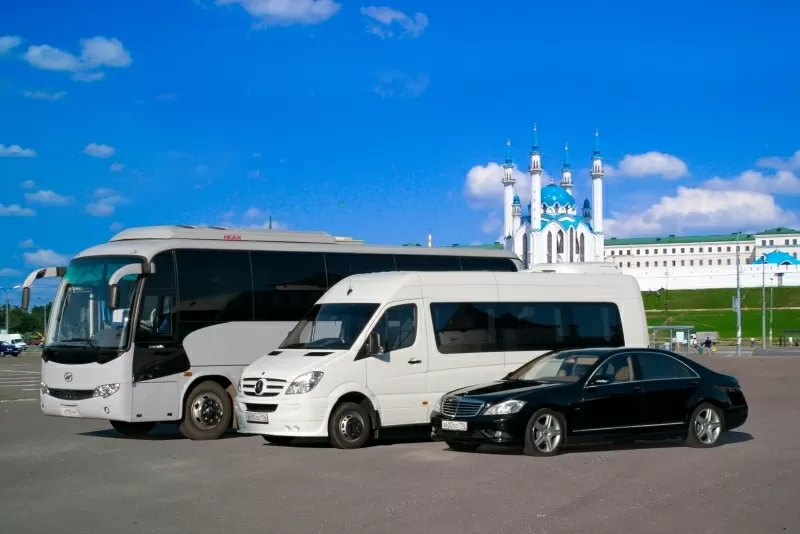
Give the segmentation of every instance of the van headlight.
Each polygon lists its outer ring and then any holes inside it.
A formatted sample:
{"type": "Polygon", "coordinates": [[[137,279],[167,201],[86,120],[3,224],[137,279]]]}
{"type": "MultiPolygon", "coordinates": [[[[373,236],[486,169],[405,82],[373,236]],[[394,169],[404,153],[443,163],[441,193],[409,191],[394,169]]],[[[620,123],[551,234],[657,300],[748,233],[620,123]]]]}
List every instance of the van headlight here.
{"type": "Polygon", "coordinates": [[[299,376],[293,380],[286,390],[285,395],[300,394],[304,394],[310,392],[319,382],[323,376],[323,372],[317,371],[312,371],[299,376]]]}
{"type": "Polygon", "coordinates": [[[93,393],[93,397],[99,397],[106,398],[112,395],[117,392],[120,388],[120,383],[114,383],[112,384],[107,384],[96,387],[93,393]]]}
{"type": "Polygon", "coordinates": [[[237,393],[243,392],[242,391],[242,378],[240,377],[237,383],[237,393]]]}
{"type": "Polygon", "coordinates": [[[525,401],[515,400],[508,400],[489,407],[483,415],[505,415],[514,414],[520,411],[521,408],[525,405],[525,401]]]}

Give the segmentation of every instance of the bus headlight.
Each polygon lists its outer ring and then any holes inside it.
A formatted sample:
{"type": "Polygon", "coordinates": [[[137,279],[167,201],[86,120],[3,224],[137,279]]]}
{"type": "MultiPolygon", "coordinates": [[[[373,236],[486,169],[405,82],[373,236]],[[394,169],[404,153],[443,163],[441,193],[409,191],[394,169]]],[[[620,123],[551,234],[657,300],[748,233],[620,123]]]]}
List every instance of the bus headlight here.
{"type": "Polygon", "coordinates": [[[290,384],[286,390],[285,395],[298,394],[302,394],[310,392],[318,384],[324,373],[317,371],[312,371],[299,376],[290,384]]]}
{"type": "Polygon", "coordinates": [[[117,392],[120,388],[120,383],[114,383],[112,384],[107,384],[96,387],[93,393],[93,397],[99,397],[106,398],[117,392]]]}
{"type": "Polygon", "coordinates": [[[40,385],[40,392],[42,395],[46,395],[49,394],[49,390],[47,386],[44,382],[41,382],[40,385]]]}

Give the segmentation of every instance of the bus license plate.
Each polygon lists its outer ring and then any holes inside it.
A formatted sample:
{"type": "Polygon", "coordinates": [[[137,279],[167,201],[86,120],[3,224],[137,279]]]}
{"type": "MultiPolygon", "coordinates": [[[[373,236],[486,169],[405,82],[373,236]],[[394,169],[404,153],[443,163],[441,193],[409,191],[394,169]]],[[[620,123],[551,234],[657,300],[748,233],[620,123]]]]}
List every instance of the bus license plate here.
{"type": "Polygon", "coordinates": [[[442,423],[442,430],[461,431],[467,431],[467,422],[463,421],[451,421],[444,420],[442,423]]]}
{"type": "Polygon", "coordinates": [[[62,406],[60,408],[62,416],[69,417],[81,417],[80,410],[76,407],[66,406],[62,406]]]}
{"type": "Polygon", "coordinates": [[[268,423],[268,414],[266,413],[250,412],[246,412],[246,421],[256,423],[268,423]]]}

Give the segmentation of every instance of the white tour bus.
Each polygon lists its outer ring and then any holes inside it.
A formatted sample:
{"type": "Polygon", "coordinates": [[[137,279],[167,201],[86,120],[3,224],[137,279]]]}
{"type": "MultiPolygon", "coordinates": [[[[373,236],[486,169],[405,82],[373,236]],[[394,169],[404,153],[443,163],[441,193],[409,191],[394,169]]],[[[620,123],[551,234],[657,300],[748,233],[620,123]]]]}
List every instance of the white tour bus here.
{"type": "Polygon", "coordinates": [[[447,273],[415,272],[354,275],[333,286],[295,327],[280,346],[244,369],[235,405],[240,432],[262,434],[269,442],[284,443],[301,437],[327,437],[339,448],[359,448],[382,427],[429,424],[429,412],[444,393],[472,384],[496,380],[534,358],[554,349],[590,347],[647,347],[648,330],[640,288],[634,277],[622,274],[506,273],[447,273]]]}
{"type": "Polygon", "coordinates": [[[23,285],[23,308],[28,309],[31,284],[41,277],[63,277],[49,319],[42,359],[41,409],[45,415],[107,419],[122,434],[146,434],[157,422],[180,422],[181,433],[192,439],[216,439],[228,426],[235,426],[232,405],[242,368],[278,345],[297,322],[331,286],[351,274],[402,270],[479,271],[518,271],[522,264],[512,252],[468,247],[374,246],[324,233],[181,226],[130,228],[112,237],[110,241],[80,252],[66,267],[51,267],[33,271],[23,285]]]}

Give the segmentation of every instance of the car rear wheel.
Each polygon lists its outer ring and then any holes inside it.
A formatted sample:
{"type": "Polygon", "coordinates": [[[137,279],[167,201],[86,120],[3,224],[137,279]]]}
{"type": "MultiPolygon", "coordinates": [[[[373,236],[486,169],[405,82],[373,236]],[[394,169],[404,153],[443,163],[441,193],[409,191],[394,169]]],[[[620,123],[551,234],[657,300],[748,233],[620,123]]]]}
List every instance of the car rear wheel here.
{"type": "Polygon", "coordinates": [[[562,414],[549,408],[544,408],[535,412],[527,424],[523,451],[526,455],[535,456],[553,456],[559,453],[563,444],[566,431],[566,425],[565,420],[562,414]]]}
{"type": "Polygon", "coordinates": [[[724,416],[721,409],[709,403],[701,403],[694,411],[690,418],[686,441],[689,446],[697,448],[706,448],[715,446],[719,444],[719,440],[724,428],[724,416]]]}
{"type": "Polygon", "coordinates": [[[462,452],[474,452],[480,447],[479,443],[462,442],[449,440],[444,440],[451,450],[462,452]]]}

